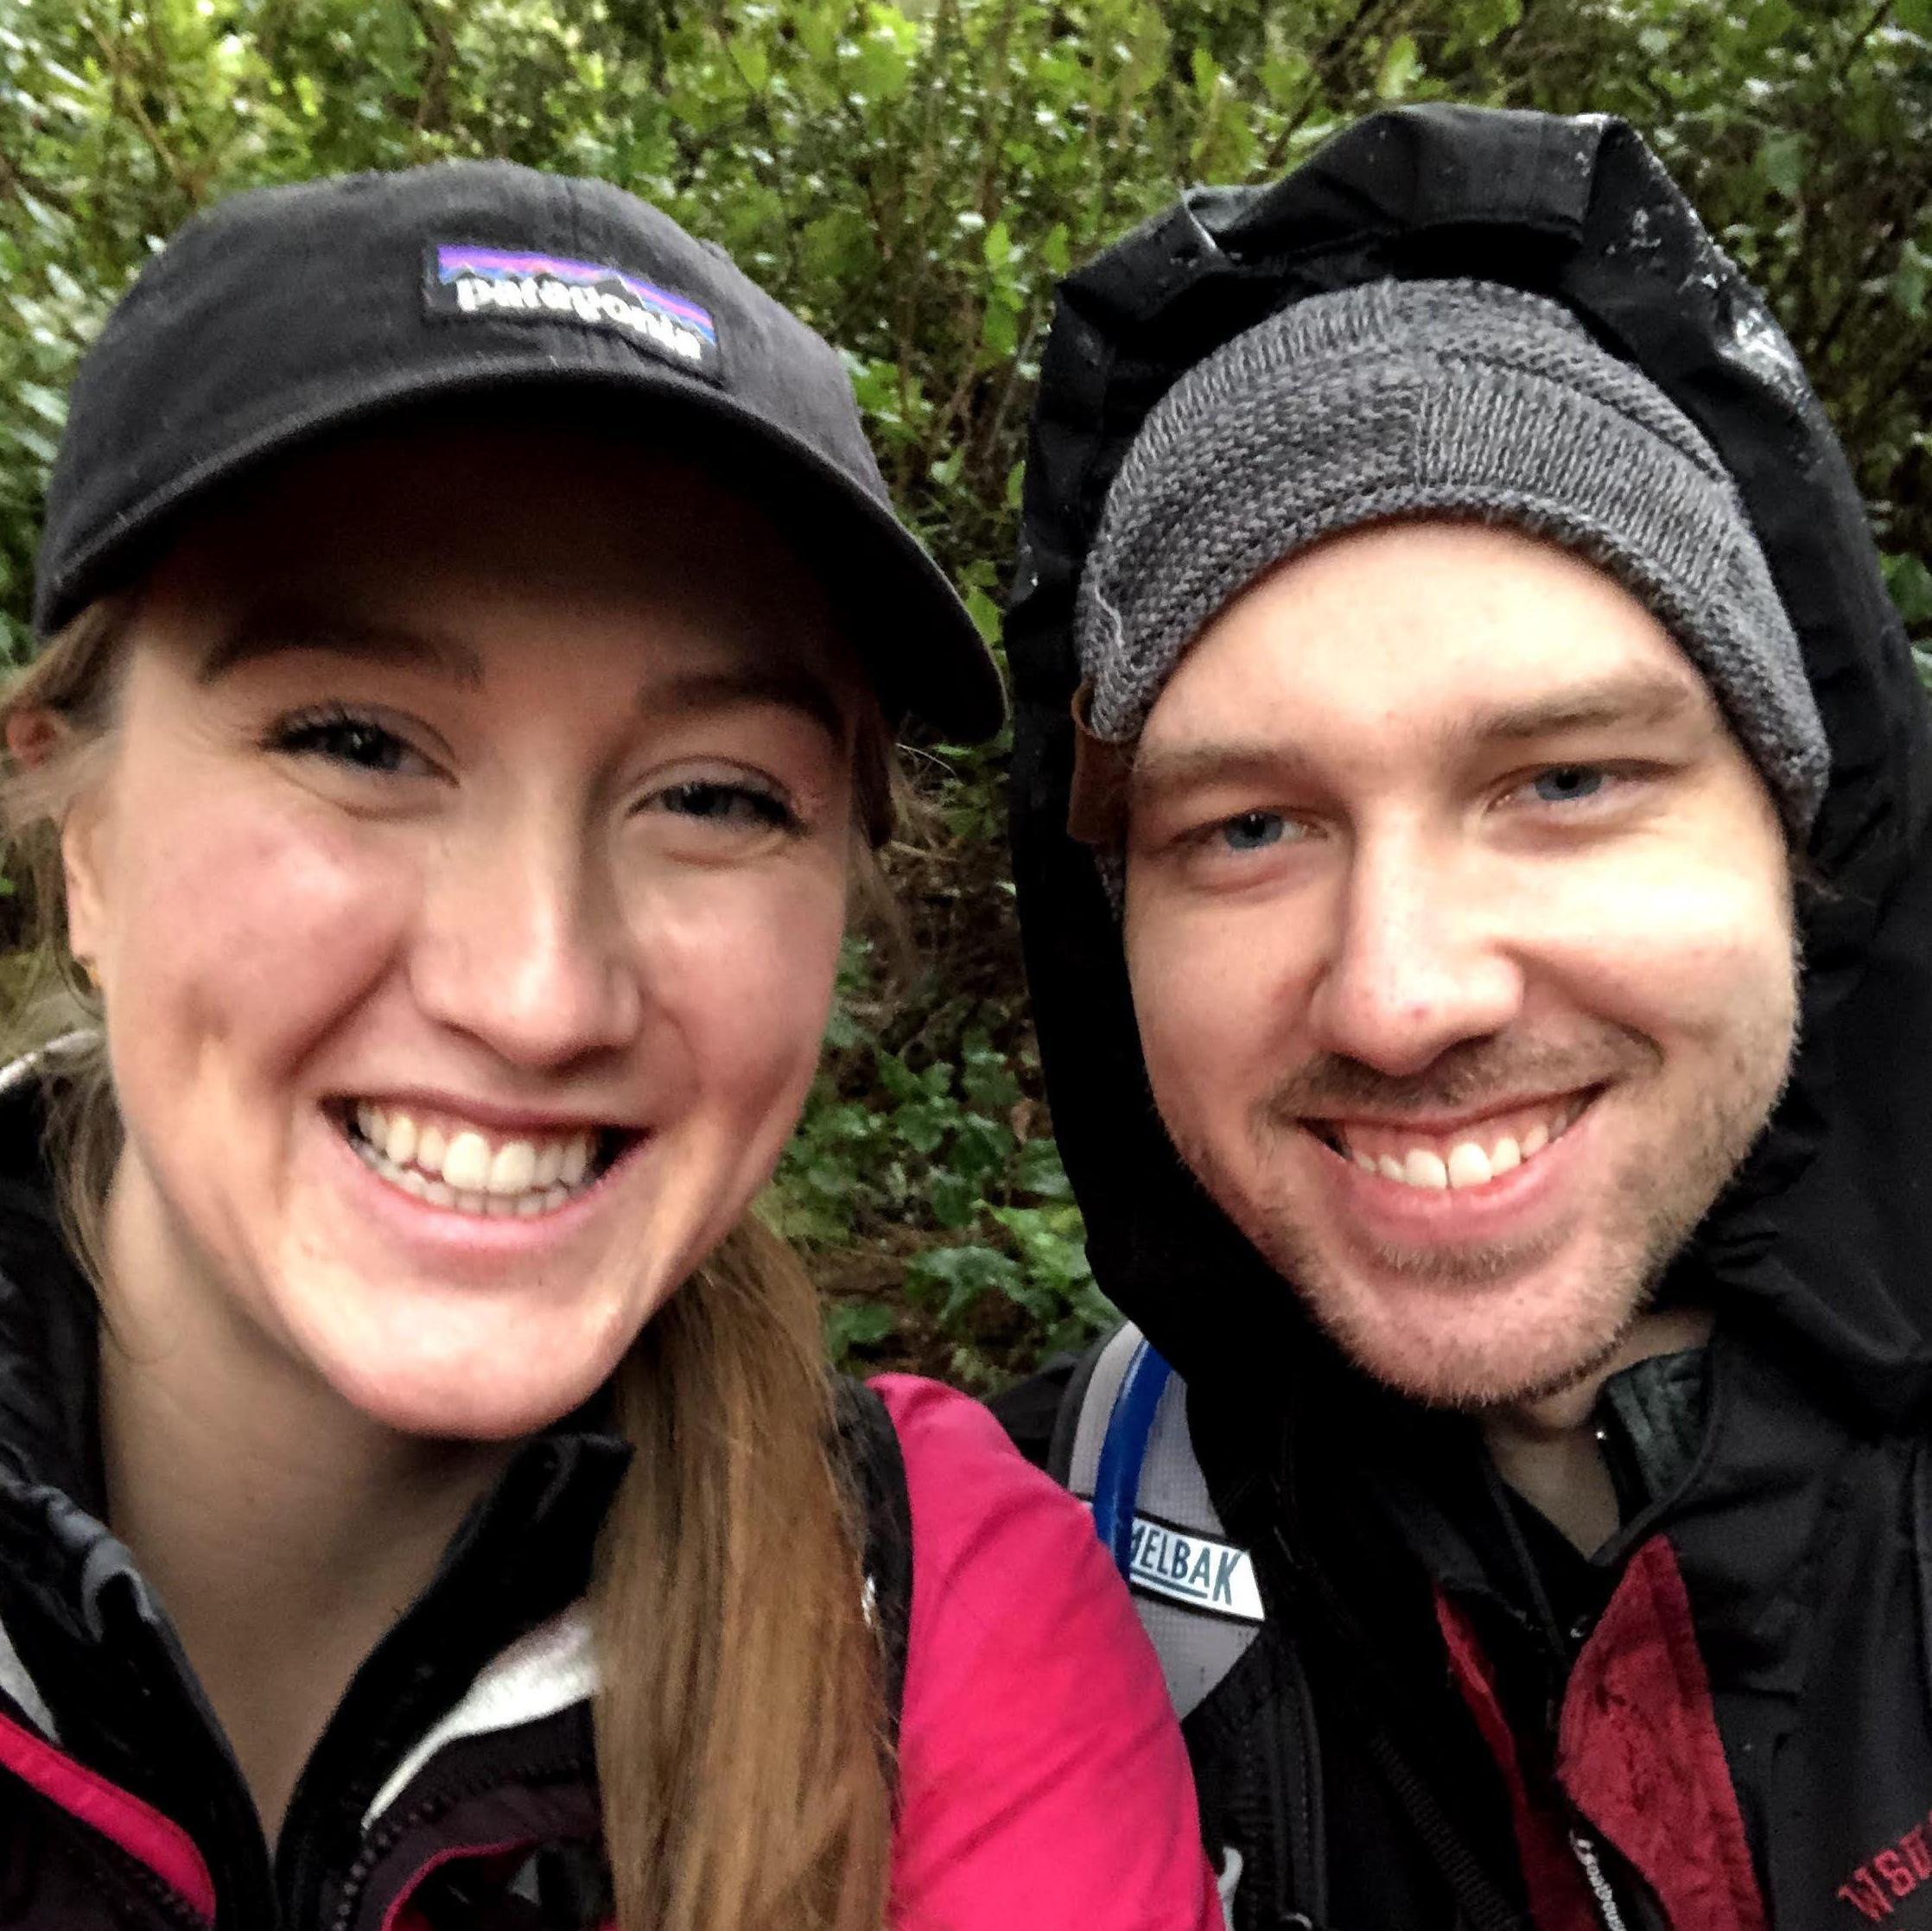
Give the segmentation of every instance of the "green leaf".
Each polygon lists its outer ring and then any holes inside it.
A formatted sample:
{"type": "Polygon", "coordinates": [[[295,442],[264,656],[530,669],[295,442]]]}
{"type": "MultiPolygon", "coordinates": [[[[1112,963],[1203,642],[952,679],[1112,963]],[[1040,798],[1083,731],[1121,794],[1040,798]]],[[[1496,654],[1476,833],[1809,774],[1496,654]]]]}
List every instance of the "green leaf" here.
{"type": "Polygon", "coordinates": [[[1026,1142],[1018,1150],[1013,1166],[1012,1183],[1016,1190],[1046,1200],[1063,1201],[1071,1199],[1071,1191],[1055,1140],[1045,1139],[1026,1142]]]}
{"type": "Polygon", "coordinates": [[[880,1083],[892,1098],[903,1102],[922,1100],[927,1096],[925,1085],[899,1057],[890,1052],[880,1052],[875,1062],[880,1083]]]}
{"type": "Polygon", "coordinates": [[[950,1123],[946,1108],[929,1102],[901,1106],[892,1114],[892,1128],[897,1138],[915,1153],[929,1159],[944,1140],[950,1123]]]}
{"type": "Polygon", "coordinates": [[[826,1350],[835,1368],[842,1366],[854,1349],[875,1346],[891,1337],[896,1324],[890,1309],[875,1304],[841,1303],[831,1304],[825,1311],[824,1327],[826,1350]]]}
{"type": "Polygon", "coordinates": [[[1423,67],[1416,42],[1413,35],[1404,33],[1396,36],[1389,44],[1382,58],[1374,88],[1378,99],[1398,100],[1405,98],[1423,67]]]}
{"type": "Polygon", "coordinates": [[[967,610],[984,641],[990,645],[999,641],[1002,625],[1001,613],[996,602],[976,585],[967,591],[964,600],[967,610]]]}
{"type": "Polygon", "coordinates": [[[734,36],[730,43],[730,53],[734,64],[753,94],[764,92],[770,79],[770,62],[767,52],[760,41],[740,34],[734,36]]]}
{"type": "Polygon", "coordinates": [[[1000,1122],[969,1114],[960,1121],[949,1152],[949,1164],[956,1172],[978,1179],[1000,1172],[1015,1148],[1011,1130],[1000,1122]]]}
{"type": "Polygon", "coordinates": [[[1922,558],[1910,555],[1885,555],[1882,559],[1888,588],[1904,623],[1914,627],[1932,624],[1932,570],[1922,558]]]}
{"type": "Polygon", "coordinates": [[[942,1322],[954,1321],[988,1290],[1009,1296],[1024,1284],[1020,1266],[1010,1255],[988,1246],[974,1244],[931,1249],[915,1257],[907,1268],[908,1287],[925,1296],[937,1295],[942,1322]]]}
{"type": "Polygon", "coordinates": [[[1808,146],[1803,135],[1791,131],[1769,131],[1758,148],[1758,171],[1772,189],[1789,201],[1802,199],[1808,172],[1808,146]]]}
{"type": "Polygon", "coordinates": [[[1928,294],[1932,291],[1932,257],[1909,238],[1902,249],[1900,261],[1891,278],[1892,298],[1907,315],[1917,321],[1924,316],[1928,294]]]}
{"type": "Polygon", "coordinates": [[[980,1190],[966,1176],[943,1169],[933,1173],[929,1197],[934,1219],[941,1227],[956,1231],[967,1227],[976,1216],[981,1202],[980,1190]]]}

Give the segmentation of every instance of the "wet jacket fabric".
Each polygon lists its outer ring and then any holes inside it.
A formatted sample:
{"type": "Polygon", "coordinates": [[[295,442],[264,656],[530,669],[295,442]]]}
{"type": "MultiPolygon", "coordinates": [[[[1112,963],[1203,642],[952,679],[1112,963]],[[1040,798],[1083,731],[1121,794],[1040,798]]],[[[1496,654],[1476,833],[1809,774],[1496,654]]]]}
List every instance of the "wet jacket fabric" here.
{"type": "Polygon", "coordinates": [[[1374,116],[1271,189],[1195,193],[1065,283],[1043,370],[1007,642],[1016,696],[1013,824],[1022,927],[1054,1120],[1102,1286],[1185,1378],[1194,1445],[1227,1534],[1253,1553],[1267,1633],[1189,1725],[1210,1840],[1242,1854],[1235,1931],[1318,1921],[1347,1931],[1474,1925],[1732,1931],[1932,1928],[1932,893],[1928,715],[1847,466],[1782,333],[1631,130],[1617,122],[1429,107],[1374,116]],[[1378,1389],[1338,1355],[1178,1162],[1152,1108],[1115,918],[1088,849],[1067,838],[1075,586],[1110,479],[1147,410],[1185,367],[1283,303],[1385,276],[1488,277],[1560,299],[1692,416],[1733,473],[1801,642],[1833,753],[1830,787],[1805,858],[1802,1036],[1790,1083],[1764,1138],[1667,1276],[1662,1293],[1717,1311],[1710,1346],[1615,1378],[1598,1409],[1624,1508],[1621,1532],[1587,1561],[1502,1486],[1470,1421],[1424,1413],[1378,1389]]]}
{"type": "MultiPolygon", "coordinates": [[[[594,1539],[628,1456],[626,1445],[580,1415],[528,1442],[458,1534],[432,1583],[358,1672],[303,1771],[272,1857],[232,1757],[164,1613],[105,1526],[93,1399],[97,1320],[54,1227],[33,1105],[0,1094],[0,1926],[53,1931],[597,1931],[609,1921],[591,1716],[596,1674],[583,1603],[594,1539]]],[[[896,1375],[845,1394],[842,1425],[868,1522],[867,1566],[899,1695],[893,1931],[1006,1931],[1015,1924],[1077,1925],[1092,1931],[1220,1931],[1221,1915],[1198,1834],[1186,1757],[1146,1639],[1076,1503],[1020,1460],[978,1405],[936,1384],[896,1375]]]]}

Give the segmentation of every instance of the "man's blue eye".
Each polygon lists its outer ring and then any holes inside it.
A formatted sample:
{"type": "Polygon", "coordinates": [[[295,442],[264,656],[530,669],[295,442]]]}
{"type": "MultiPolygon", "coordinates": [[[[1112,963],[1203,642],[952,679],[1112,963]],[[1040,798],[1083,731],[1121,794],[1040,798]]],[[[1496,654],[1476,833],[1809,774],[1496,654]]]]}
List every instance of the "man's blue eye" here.
{"type": "Polygon", "coordinates": [[[1239,852],[1250,852],[1265,848],[1278,842],[1286,833],[1287,824],[1281,814],[1266,811],[1249,811],[1225,822],[1220,829],[1223,842],[1229,849],[1239,852]]]}
{"type": "Polygon", "coordinates": [[[1574,803],[1597,795],[1606,781],[1606,773],[1599,767],[1580,765],[1554,766],[1532,779],[1532,788],[1540,801],[1554,804],[1574,803]]]}

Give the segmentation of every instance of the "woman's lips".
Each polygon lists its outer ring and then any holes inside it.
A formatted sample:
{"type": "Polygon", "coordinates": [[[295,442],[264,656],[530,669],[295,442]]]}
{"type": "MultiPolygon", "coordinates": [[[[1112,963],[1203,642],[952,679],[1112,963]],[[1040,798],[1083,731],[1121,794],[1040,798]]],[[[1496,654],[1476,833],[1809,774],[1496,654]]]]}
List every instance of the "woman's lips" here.
{"type": "Polygon", "coordinates": [[[440,1157],[440,1171],[424,1166],[422,1123],[415,1149],[400,1137],[410,1160],[399,1163],[389,1156],[397,1142],[394,1109],[377,1109],[373,1119],[359,1102],[334,1103],[322,1108],[329,1139],[345,1157],[359,1196],[377,1221],[401,1238],[456,1253],[520,1253],[575,1227],[652,1138],[649,1132],[613,1128],[547,1136],[484,1130],[453,1115],[438,1116],[427,1151],[440,1157]],[[451,1171],[458,1181],[482,1181],[477,1185],[452,1185],[451,1171]],[[378,1146],[375,1129],[389,1128],[378,1146]]]}

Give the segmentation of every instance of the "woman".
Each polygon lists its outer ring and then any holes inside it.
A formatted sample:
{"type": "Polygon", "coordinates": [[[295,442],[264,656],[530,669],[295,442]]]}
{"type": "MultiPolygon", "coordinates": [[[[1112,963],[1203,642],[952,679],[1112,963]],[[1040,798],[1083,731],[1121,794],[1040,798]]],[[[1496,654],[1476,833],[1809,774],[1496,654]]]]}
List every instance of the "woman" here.
{"type": "Polygon", "coordinates": [[[0,1243],[0,1923],[721,1931],[1217,1924],[1180,1750],[1153,1664],[1081,1517],[1003,1452],[971,1404],[916,1382],[833,1396],[808,1285],[750,1216],[810,1081],[848,907],[886,828],[890,726],[910,708],[959,737],[997,726],[997,678],[949,590],[891,513],[834,353],[713,252],[614,189],[469,164],[243,195],[194,222],[147,267],[75,384],[35,590],[43,651],[7,700],[8,814],[69,1000],[4,1094],[6,1211],[0,1243]]]}

